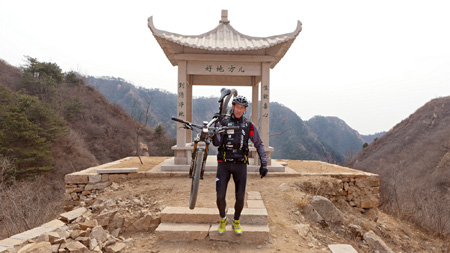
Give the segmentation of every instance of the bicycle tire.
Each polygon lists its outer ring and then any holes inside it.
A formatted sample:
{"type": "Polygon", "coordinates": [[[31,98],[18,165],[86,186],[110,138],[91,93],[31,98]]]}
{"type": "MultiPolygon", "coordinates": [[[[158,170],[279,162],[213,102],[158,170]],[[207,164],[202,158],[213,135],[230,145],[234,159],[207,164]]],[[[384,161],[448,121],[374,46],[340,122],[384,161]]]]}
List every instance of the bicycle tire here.
{"type": "Polygon", "coordinates": [[[204,154],[204,150],[200,149],[197,152],[194,163],[193,162],[194,167],[190,194],[189,207],[190,209],[194,209],[195,207],[198,193],[200,177],[203,164],[204,154]]]}

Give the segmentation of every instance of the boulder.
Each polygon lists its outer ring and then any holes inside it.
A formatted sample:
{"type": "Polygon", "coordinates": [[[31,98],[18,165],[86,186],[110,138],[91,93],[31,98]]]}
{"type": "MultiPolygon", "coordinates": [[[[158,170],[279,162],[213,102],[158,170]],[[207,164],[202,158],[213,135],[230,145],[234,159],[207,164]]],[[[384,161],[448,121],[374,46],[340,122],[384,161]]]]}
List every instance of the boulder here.
{"type": "Polygon", "coordinates": [[[118,228],[122,230],[124,225],[125,219],[121,213],[117,212],[116,212],[114,216],[111,220],[108,225],[108,229],[110,232],[118,228]]]}
{"type": "Polygon", "coordinates": [[[78,241],[73,241],[66,243],[65,247],[69,252],[74,253],[85,253],[89,252],[88,248],[80,242],[78,241]]]}
{"type": "Polygon", "coordinates": [[[62,220],[70,223],[71,222],[75,220],[84,214],[87,210],[86,208],[82,207],[72,210],[72,211],[60,214],[60,216],[62,220]]]}
{"type": "Polygon", "coordinates": [[[20,249],[19,249],[18,253],[46,253],[51,252],[51,244],[48,242],[41,242],[37,243],[32,243],[25,246],[20,249]]]}
{"type": "Polygon", "coordinates": [[[319,223],[323,221],[324,220],[320,215],[314,208],[312,205],[308,204],[302,210],[303,215],[309,220],[313,221],[314,222],[319,223]]]}
{"type": "Polygon", "coordinates": [[[380,237],[376,235],[373,231],[369,231],[364,234],[364,239],[372,250],[377,251],[381,253],[393,253],[393,252],[380,237]]]}
{"type": "Polygon", "coordinates": [[[321,196],[314,196],[311,202],[311,205],[326,222],[329,223],[333,224],[338,225],[343,223],[343,216],[340,210],[336,208],[332,202],[326,198],[321,196]]]}
{"type": "Polygon", "coordinates": [[[85,230],[89,229],[87,228],[91,228],[91,229],[97,226],[98,226],[98,224],[97,220],[93,219],[95,220],[88,220],[84,222],[80,223],[79,224],[80,229],[85,230]]]}
{"type": "Polygon", "coordinates": [[[118,238],[121,231],[121,229],[119,228],[115,229],[109,233],[111,234],[111,235],[117,238],[117,236],[118,238]]]}
{"type": "Polygon", "coordinates": [[[106,252],[111,253],[115,253],[119,252],[123,249],[124,249],[126,245],[123,243],[116,243],[112,245],[106,247],[106,252]]]}
{"type": "Polygon", "coordinates": [[[48,241],[52,244],[55,244],[65,242],[65,241],[68,236],[62,236],[60,233],[56,232],[51,232],[47,233],[48,237],[48,241]]]}
{"type": "Polygon", "coordinates": [[[95,248],[99,246],[98,242],[95,238],[91,238],[89,241],[89,248],[91,251],[95,249],[95,248]]]}
{"type": "Polygon", "coordinates": [[[118,211],[107,211],[99,214],[96,218],[98,225],[106,226],[110,225],[109,224],[112,220],[117,212],[118,211]]]}
{"type": "Polygon", "coordinates": [[[70,238],[75,239],[80,236],[80,235],[82,231],[80,230],[76,230],[78,229],[71,231],[70,234],[70,238]]]}
{"type": "Polygon", "coordinates": [[[135,221],[132,225],[134,231],[148,231],[150,226],[153,219],[151,215],[152,214],[144,214],[146,215],[142,217],[135,221]]]}
{"type": "Polygon", "coordinates": [[[89,246],[89,244],[90,238],[88,237],[80,237],[76,238],[77,239],[75,240],[80,242],[87,247],[89,246]]]}
{"type": "Polygon", "coordinates": [[[91,239],[93,238],[97,240],[99,242],[103,242],[107,240],[107,235],[108,235],[106,231],[101,227],[103,226],[97,226],[93,228],[89,236],[91,239]]]}

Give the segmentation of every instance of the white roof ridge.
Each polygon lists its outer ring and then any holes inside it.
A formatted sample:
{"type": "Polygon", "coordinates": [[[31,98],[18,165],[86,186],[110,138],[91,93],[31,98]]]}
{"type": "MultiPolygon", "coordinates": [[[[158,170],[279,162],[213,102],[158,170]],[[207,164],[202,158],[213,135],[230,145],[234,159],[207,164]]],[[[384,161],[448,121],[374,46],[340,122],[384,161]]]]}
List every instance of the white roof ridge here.
{"type": "Polygon", "coordinates": [[[228,20],[219,22],[219,25],[210,31],[199,35],[183,35],[162,30],[156,28],[153,23],[153,16],[148,18],[148,26],[152,32],[156,37],[170,41],[177,44],[193,48],[196,48],[213,51],[230,51],[253,50],[265,49],[296,38],[302,29],[302,23],[297,20],[297,27],[293,32],[265,37],[256,37],[243,34],[239,32],[231,26],[228,20]]]}

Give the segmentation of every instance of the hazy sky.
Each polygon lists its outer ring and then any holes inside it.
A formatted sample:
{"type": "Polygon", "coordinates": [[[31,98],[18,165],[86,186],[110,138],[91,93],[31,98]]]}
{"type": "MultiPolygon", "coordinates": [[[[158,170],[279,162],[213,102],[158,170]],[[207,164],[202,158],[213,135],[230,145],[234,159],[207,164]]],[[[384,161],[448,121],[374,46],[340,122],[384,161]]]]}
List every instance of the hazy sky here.
{"type": "MultiPolygon", "coordinates": [[[[137,1],[40,1],[0,0],[0,58],[15,66],[24,64],[25,54],[41,61],[57,63],[64,72],[75,71],[85,75],[120,77],[137,86],[149,88],[160,88],[175,93],[177,80],[177,67],[172,66],[147,27],[147,17],[154,16],[154,25],[159,29],[186,35],[198,35],[214,29],[218,24],[222,9],[227,9],[230,23],[235,29],[246,35],[261,37],[293,32],[299,19],[303,24],[303,30],[292,45],[285,56],[271,72],[271,100],[283,104],[296,112],[305,121],[316,115],[336,116],[342,119],[351,127],[363,134],[387,131],[414,112],[431,99],[450,95],[450,1],[383,0],[379,1],[320,0],[312,1],[137,1]]],[[[220,87],[194,88],[194,96],[218,96],[220,87]]],[[[251,98],[250,88],[240,88],[240,93],[251,98]]]]}

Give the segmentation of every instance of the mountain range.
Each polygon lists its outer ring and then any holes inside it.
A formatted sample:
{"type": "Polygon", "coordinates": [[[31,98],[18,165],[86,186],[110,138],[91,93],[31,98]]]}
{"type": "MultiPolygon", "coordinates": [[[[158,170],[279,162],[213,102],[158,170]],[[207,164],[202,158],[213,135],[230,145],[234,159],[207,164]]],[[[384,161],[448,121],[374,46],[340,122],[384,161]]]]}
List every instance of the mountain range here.
{"type": "MultiPolygon", "coordinates": [[[[362,149],[363,144],[385,134],[381,132],[371,136],[363,136],[349,126],[342,120],[336,117],[316,116],[307,121],[302,120],[296,113],[289,108],[276,102],[271,102],[270,129],[270,144],[275,150],[272,154],[273,158],[295,159],[302,160],[320,160],[335,163],[341,163],[351,158],[362,149]]],[[[176,94],[162,90],[137,87],[120,78],[112,77],[96,77],[90,76],[86,79],[88,84],[93,86],[107,98],[111,103],[120,105],[131,115],[136,119],[142,118],[143,113],[148,116],[147,124],[152,128],[159,126],[163,127],[170,137],[176,137],[176,124],[169,119],[176,114],[176,94]],[[144,113],[148,107],[148,113],[144,113]]],[[[218,110],[218,97],[199,97],[193,99],[193,122],[201,122],[212,117],[218,110]]],[[[247,111],[251,117],[251,104],[247,111]]]]}

